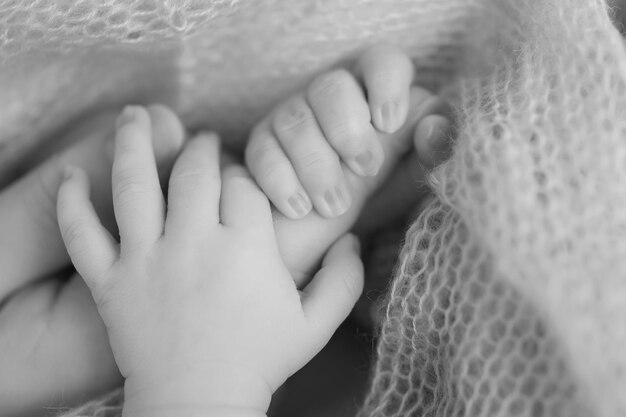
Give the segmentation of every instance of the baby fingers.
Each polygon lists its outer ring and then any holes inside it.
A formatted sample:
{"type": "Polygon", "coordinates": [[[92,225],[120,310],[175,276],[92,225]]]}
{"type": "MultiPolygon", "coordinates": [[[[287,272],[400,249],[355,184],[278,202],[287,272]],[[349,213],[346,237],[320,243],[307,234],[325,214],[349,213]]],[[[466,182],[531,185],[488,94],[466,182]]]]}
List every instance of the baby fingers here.
{"type": "Polygon", "coordinates": [[[246,154],[246,159],[256,180],[279,210],[288,217],[299,218],[308,213],[312,204],[323,217],[336,217],[346,212],[352,203],[346,185],[339,158],[335,151],[326,139],[310,107],[303,97],[299,96],[284,102],[274,113],[271,120],[263,123],[255,130],[246,154]]]}
{"type": "Polygon", "coordinates": [[[165,230],[166,234],[177,233],[184,235],[193,235],[195,231],[206,232],[210,228],[219,224],[219,205],[221,184],[220,171],[220,145],[218,135],[205,133],[197,136],[189,141],[176,161],[169,180],[167,216],[165,230]]]}
{"type": "Polygon", "coordinates": [[[117,243],[101,223],[89,199],[89,181],[85,172],[78,168],[66,167],[64,179],[59,189],[57,199],[57,213],[60,231],[64,242],[74,266],[93,290],[95,285],[100,285],[100,280],[112,266],[118,258],[118,248],[117,243]]]}
{"type": "Polygon", "coordinates": [[[370,111],[363,92],[353,75],[344,70],[336,70],[318,76],[310,85],[307,94],[307,99],[324,134],[330,144],[345,163],[349,166],[352,171],[361,176],[373,176],[377,174],[383,164],[384,154],[378,139],[378,135],[371,123],[370,111]]]}
{"type": "Polygon", "coordinates": [[[313,207],[311,201],[299,180],[293,166],[284,152],[278,140],[270,128],[268,119],[254,129],[245,152],[246,164],[258,184],[278,210],[286,216],[293,219],[299,219],[307,215],[313,207]]]}
{"type": "Polygon", "coordinates": [[[128,106],[118,118],[116,135],[112,179],[113,200],[115,215],[119,228],[122,248],[133,250],[144,245],[153,243],[162,235],[165,205],[159,181],[152,144],[152,136],[150,116],[144,108],[128,106]]]}
{"type": "Polygon", "coordinates": [[[379,130],[386,133],[394,133],[405,123],[409,109],[409,92],[414,74],[413,66],[407,55],[396,47],[382,45],[371,48],[360,57],[357,63],[356,72],[362,79],[367,95],[373,124],[379,130]]]}

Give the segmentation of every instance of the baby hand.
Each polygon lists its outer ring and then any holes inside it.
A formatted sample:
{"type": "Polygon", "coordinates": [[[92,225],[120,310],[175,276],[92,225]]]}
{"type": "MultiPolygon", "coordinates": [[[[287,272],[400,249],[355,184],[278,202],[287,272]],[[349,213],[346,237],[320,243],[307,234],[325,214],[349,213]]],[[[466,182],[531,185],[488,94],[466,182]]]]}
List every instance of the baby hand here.
{"type": "Polygon", "coordinates": [[[362,289],[362,265],[359,259],[354,238],[343,237],[330,249],[319,272],[303,291],[298,291],[279,254],[268,200],[242,167],[229,166],[220,174],[218,138],[211,135],[200,135],[188,143],[174,165],[169,183],[167,209],[160,188],[152,149],[148,116],[142,108],[128,108],[120,118],[116,139],[112,180],[115,211],[121,243],[117,243],[101,224],[90,203],[88,180],[81,170],[69,167],[58,195],[58,219],[63,238],[75,266],[90,288],[107,329],[115,358],[125,379],[125,416],[186,414],[235,410],[241,414],[262,414],[266,412],[272,392],[319,351],[351,310],[362,289]]]}
{"type": "MultiPolygon", "coordinates": [[[[385,155],[380,141],[384,133],[394,133],[404,125],[409,111],[410,92],[414,71],[411,61],[401,50],[388,46],[378,46],[367,50],[358,60],[354,74],[342,69],[331,71],[316,77],[306,90],[283,103],[254,129],[245,153],[247,165],[258,184],[280,212],[291,219],[303,218],[314,207],[321,216],[332,218],[344,214],[352,205],[352,197],[341,167],[343,161],[357,176],[368,177],[377,175],[382,166],[385,155]]],[[[423,94],[425,101],[434,101],[434,95],[423,94]]]]}

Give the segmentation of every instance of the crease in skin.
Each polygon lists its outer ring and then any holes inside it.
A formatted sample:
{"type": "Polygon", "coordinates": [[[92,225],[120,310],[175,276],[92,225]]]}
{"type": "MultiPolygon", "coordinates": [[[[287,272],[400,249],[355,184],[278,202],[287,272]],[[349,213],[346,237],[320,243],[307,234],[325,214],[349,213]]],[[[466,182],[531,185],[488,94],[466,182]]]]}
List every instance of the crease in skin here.
{"type": "Polygon", "coordinates": [[[383,165],[377,177],[361,177],[353,173],[346,165],[342,163],[342,169],[346,179],[348,187],[353,197],[352,205],[347,212],[336,218],[329,219],[323,218],[314,211],[302,219],[293,221],[276,212],[274,218],[275,228],[279,241],[293,242],[288,247],[280,246],[281,255],[292,275],[298,288],[302,288],[308,281],[312,273],[319,264],[326,249],[332,243],[329,236],[339,236],[348,231],[356,222],[364,205],[368,199],[380,185],[385,182],[400,162],[403,155],[407,154],[412,148],[413,132],[417,123],[436,106],[440,105],[438,101],[428,99],[431,94],[419,88],[411,88],[411,95],[409,116],[403,127],[393,134],[381,134],[379,139],[384,149],[385,157],[383,165]],[[306,243],[294,237],[300,236],[305,229],[310,237],[306,243]]]}
{"type": "Polygon", "coordinates": [[[16,416],[31,416],[48,406],[54,404],[67,406],[78,405],[90,395],[95,395],[117,386],[121,380],[108,347],[106,332],[88,290],[77,274],[69,270],[53,278],[38,282],[21,289],[9,302],[6,310],[0,310],[0,351],[10,355],[12,350],[17,352],[11,362],[2,365],[20,369],[21,378],[7,381],[11,386],[0,389],[0,402],[3,407],[3,415],[16,416]],[[15,332],[28,333],[28,338],[20,337],[20,345],[11,344],[15,332]],[[86,351],[79,348],[80,344],[87,342],[98,348],[86,351]],[[19,401],[20,392],[28,392],[29,401],[19,401]],[[58,391],[59,383],[64,385],[63,392],[58,391]],[[17,315],[21,318],[17,320],[10,318],[17,315]],[[89,394],[83,390],[88,386],[89,394]],[[68,274],[72,274],[68,279],[64,279],[68,274]],[[100,382],[93,385],[94,379],[100,382]],[[20,390],[20,386],[29,388],[20,390]],[[83,330],[76,332],[77,327],[83,330]],[[42,375],[50,375],[47,379],[42,375]]]}
{"type": "MultiPolygon", "coordinates": [[[[0,221],[10,231],[20,224],[25,225],[19,228],[22,238],[15,243],[13,234],[4,234],[0,240],[0,246],[7,248],[0,253],[0,260],[5,266],[5,279],[0,282],[0,299],[18,288],[61,268],[69,262],[58,228],[56,216],[56,193],[61,181],[65,164],[76,164],[86,169],[95,185],[92,195],[93,203],[104,224],[115,235],[116,226],[110,201],[110,168],[111,160],[106,151],[107,145],[112,143],[114,117],[111,113],[92,120],[86,121],[84,125],[59,141],[60,148],[49,147],[49,151],[55,152],[53,156],[41,162],[42,155],[33,158],[31,163],[36,168],[0,194],[0,205],[13,216],[0,221]],[[16,245],[24,247],[22,258],[4,258],[17,250],[16,245]],[[31,258],[39,259],[39,263],[27,262],[31,258]]],[[[163,184],[184,141],[184,133],[181,124],[171,111],[159,105],[148,106],[155,127],[154,147],[159,169],[159,175],[163,184]]]]}
{"type": "MultiPolygon", "coordinates": [[[[39,286],[35,284],[30,288],[40,294],[45,293],[46,298],[49,298],[45,304],[40,303],[36,304],[39,309],[34,316],[40,318],[37,323],[37,331],[30,346],[21,346],[25,348],[24,355],[25,359],[36,357],[41,349],[43,340],[46,337],[51,333],[51,328],[55,318],[55,313],[60,296],[66,283],[61,282],[53,279],[43,283],[39,286]],[[52,288],[52,291],[38,291],[47,287],[52,288]]],[[[22,290],[28,292],[28,287],[22,290]]]]}
{"type": "Polygon", "coordinates": [[[20,338],[20,347],[13,346],[13,349],[18,349],[21,360],[25,363],[30,363],[33,358],[37,364],[36,358],[40,356],[42,351],[46,352],[47,348],[42,346],[51,332],[52,325],[55,321],[55,310],[58,305],[59,298],[65,284],[55,279],[50,279],[34,283],[22,288],[11,297],[6,300],[0,311],[0,344],[11,350],[11,332],[16,330],[21,332],[28,331],[28,343],[24,343],[24,339],[20,338]],[[21,317],[19,321],[10,319],[17,314],[21,317]],[[14,326],[19,323],[19,330],[14,326]]]}

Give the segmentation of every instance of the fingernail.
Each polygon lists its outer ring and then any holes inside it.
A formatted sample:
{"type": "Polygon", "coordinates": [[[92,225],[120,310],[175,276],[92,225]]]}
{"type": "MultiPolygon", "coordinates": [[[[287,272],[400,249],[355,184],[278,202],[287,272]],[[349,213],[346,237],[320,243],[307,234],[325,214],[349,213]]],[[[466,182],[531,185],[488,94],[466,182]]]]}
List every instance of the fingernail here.
{"type": "Polygon", "coordinates": [[[301,218],[306,216],[310,211],[312,207],[311,203],[309,198],[301,192],[297,192],[297,193],[291,196],[288,200],[288,202],[297,218],[301,218]]]}
{"type": "Polygon", "coordinates": [[[116,121],[116,125],[117,129],[123,126],[132,122],[136,119],[137,111],[137,106],[126,106],[122,112],[118,117],[116,121]]]}
{"type": "Polygon", "coordinates": [[[324,200],[328,206],[329,212],[333,217],[339,216],[345,213],[348,209],[350,205],[349,199],[343,191],[337,186],[336,186],[325,192],[323,196],[324,200]]]}
{"type": "Polygon", "coordinates": [[[380,167],[371,151],[367,150],[362,152],[355,157],[355,163],[359,166],[361,175],[369,176],[373,176],[377,174],[380,167]]]}
{"type": "Polygon", "coordinates": [[[399,127],[398,114],[398,108],[399,106],[397,102],[387,102],[382,105],[379,111],[380,115],[380,124],[379,128],[383,131],[387,133],[392,133],[396,131],[399,127]]]}

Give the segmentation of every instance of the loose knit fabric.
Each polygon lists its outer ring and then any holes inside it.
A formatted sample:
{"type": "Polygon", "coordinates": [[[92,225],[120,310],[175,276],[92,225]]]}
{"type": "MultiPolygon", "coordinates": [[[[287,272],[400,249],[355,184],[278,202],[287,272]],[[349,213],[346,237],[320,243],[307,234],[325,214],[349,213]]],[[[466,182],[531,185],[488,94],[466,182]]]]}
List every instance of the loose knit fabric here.
{"type": "MultiPolygon", "coordinates": [[[[423,82],[446,86],[458,111],[459,132],[453,157],[431,175],[436,195],[408,231],[393,280],[381,329],[371,387],[360,416],[548,416],[586,416],[615,417],[626,416],[626,144],[626,51],[602,0],[462,0],[224,1],[75,1],[52,6],[46,1],[0,1],[0,55],[5,69],[0,78],[6,108],[0,115],[0,176],[8,177],[23,157],[83,113],[127,101],[162,99],[180,111],[189,125],[216,127],[236,143],[251,124],[280,98],[322,69],[344,61],[372,42],[384,40],[405,47],[418,64],[423,82]]],[[[119,416],[121,396],[116,395],[72,414],[76,416],[119,416]]]]}
{"type": "Polygon", "coordinates": [[[36,150],[41,143],[62,136],[67,127],[97,111],[130,103],[163,102],[176,109],[190,129],[204,127],[217,130],[230,145],[241,145],[249,129],[279,101],[308,84],[314,75],[330,67],[346,63],[368,45],[383,41],[398,45],[418,59],[421,81],[435,84],[440,80],[447,80],[455,70],[458,51],[465,41],[463,33],[469,11],[466,0],[429,1],[423,0],[73,0],[56,1],[35,0],[0,0],[0,87],[2,102],[0,117],[0,185],[10,180],[26,156],[36,150]]]}
{"type": "Polygon", "coordinates": [[[626,213],[623,209],[626,197],[626,56],[623,42],[610,23],[602,1],[543,1],[531,0],[485,3],[490,11],[485,16],[499,25],[484,46],[494,48],[493,66],[486,75],[461,81],[460,132],[454,157],[433,175],[440,199],[433,201],[408,232],[391,293],[379,346],[373,384],[362,416],[626,416],[626,213]]]}

